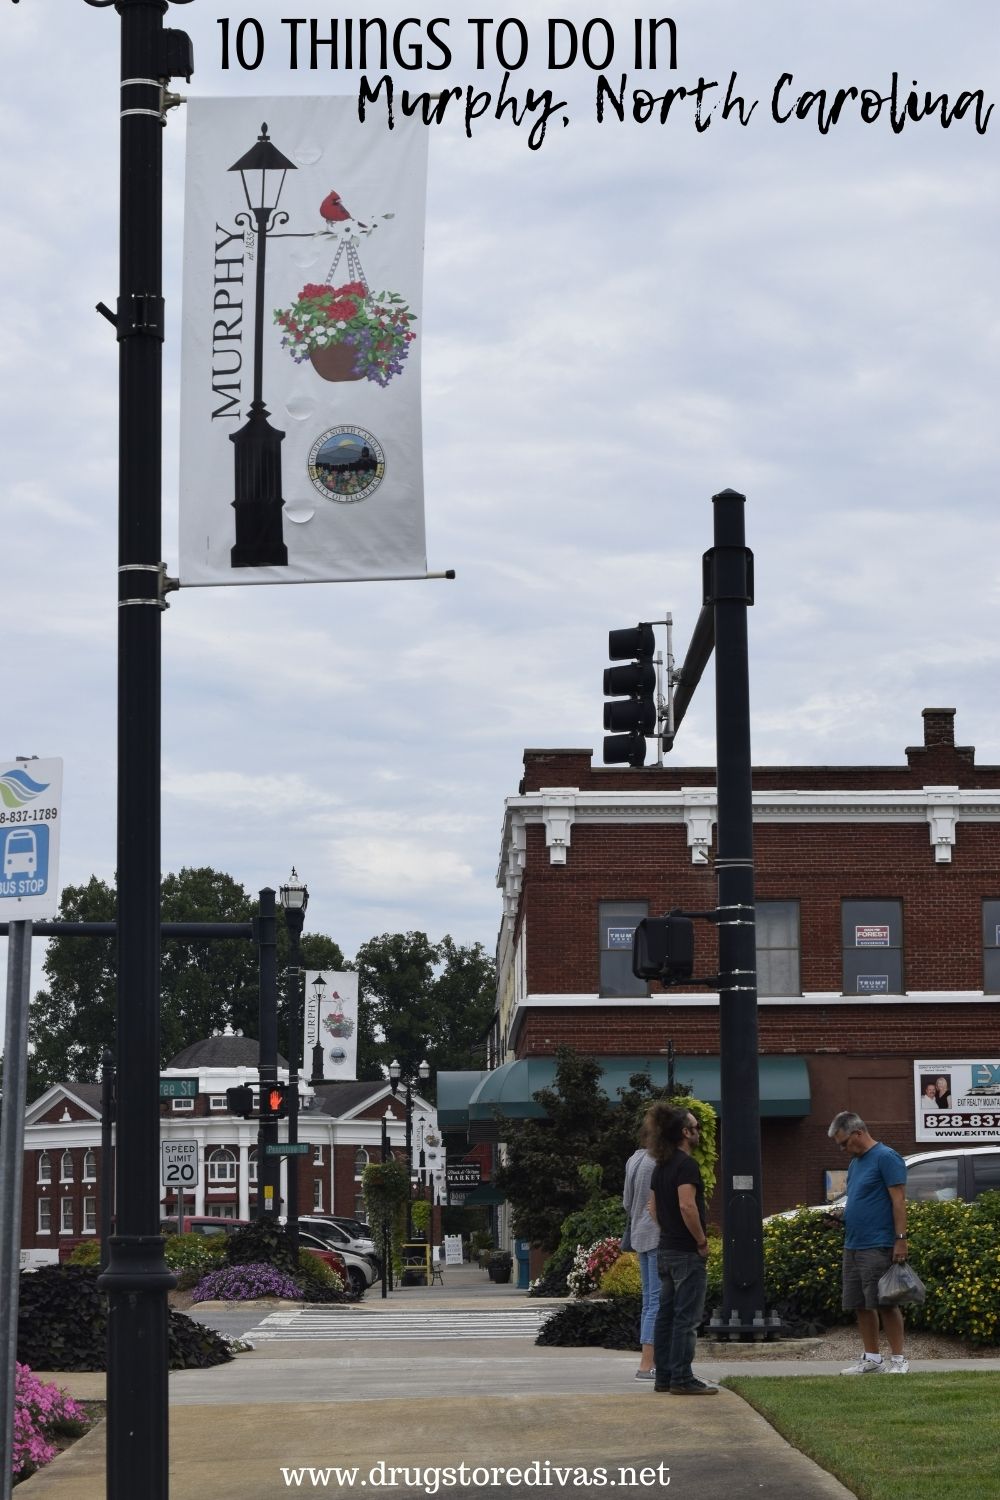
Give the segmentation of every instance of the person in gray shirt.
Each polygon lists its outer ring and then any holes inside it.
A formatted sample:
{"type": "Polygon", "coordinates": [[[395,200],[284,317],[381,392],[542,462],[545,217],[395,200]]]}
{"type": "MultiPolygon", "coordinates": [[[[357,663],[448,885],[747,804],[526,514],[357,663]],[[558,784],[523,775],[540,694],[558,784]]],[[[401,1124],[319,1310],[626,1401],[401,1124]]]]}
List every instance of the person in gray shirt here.
{"type": "Polygon", "coordinates": [[[648,1137],[648,1115],[643,1121],[638,1137],[640,1145],[626,1163],[623,1202],[626,1214],[626,1245],[637,1254],[641,1274],[642,1300],[640,1331],[641,1353],[640,1365],[636,1373],[636,1379],[655,1380],[653,1333],[659,1304],[660,1282],[657,1267],[657,1250],[660,1231],[648,1212],[651,1177],[656,1164],[646,1148],[648,1137]]]}

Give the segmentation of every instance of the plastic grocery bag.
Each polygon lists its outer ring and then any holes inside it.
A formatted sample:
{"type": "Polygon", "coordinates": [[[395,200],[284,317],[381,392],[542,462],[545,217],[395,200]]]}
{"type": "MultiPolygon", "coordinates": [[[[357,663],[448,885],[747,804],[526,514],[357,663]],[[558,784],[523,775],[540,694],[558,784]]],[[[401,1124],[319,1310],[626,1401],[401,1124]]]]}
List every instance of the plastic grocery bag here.
{"type": "Polygon", "coordinates": [[[910,1304],[924,1304],[926,1295],[925,1288],[915,1269],[906,1261],[892,1263],[880,1279],[878,1285],[878,1300],[880,1304],[900,1306],[910,1304]]]}

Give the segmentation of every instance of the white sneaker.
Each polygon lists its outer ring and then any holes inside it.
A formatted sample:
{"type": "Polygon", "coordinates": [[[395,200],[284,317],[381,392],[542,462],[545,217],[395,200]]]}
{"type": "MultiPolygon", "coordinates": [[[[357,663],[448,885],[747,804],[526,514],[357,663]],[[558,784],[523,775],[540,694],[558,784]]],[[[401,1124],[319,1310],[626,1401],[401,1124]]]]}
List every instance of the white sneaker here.
{"type": "Polygon", "coordinates": [[[909,1363],[905,1356],[892,1356],[888,1362],[883,1361],[882,1368],[883,1373],[891,1375],[901,1375],[909,1372],[909,1363]]]}
{"type": "Polygon", "coordinates": [[[843,1369],[840,1373],[844,1375],[862,1375],[870,1373],[880,1373],[885,1367],[883,1360],[874,1361],[861,1356],[855,1363],[843,1369]]]}

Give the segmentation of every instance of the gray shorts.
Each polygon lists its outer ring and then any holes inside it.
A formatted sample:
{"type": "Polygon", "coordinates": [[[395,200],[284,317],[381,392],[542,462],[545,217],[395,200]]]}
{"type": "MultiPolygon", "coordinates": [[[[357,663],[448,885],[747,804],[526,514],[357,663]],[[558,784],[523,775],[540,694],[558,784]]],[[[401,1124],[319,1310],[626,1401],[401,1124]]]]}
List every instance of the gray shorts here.
{"type": "Polygon", "coordinates": [[[874,1310],[879,1306],[878,1293],[878,1281],[893,1261],[893,1246],[889,1246],[858,1249],[844,1249],[843,1258],[842,1306],[845,1311],[855,1311],[861,1308],[874,1310]]]}

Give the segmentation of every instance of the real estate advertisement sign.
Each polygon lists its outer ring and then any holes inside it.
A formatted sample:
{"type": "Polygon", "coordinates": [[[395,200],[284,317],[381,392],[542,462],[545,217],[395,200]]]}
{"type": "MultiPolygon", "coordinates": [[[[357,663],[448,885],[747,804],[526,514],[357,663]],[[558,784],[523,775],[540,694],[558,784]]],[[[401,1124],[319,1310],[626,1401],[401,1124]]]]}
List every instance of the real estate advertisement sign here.
{"type": "Polygon", "coordinates": [[[193,99],[188,103],[182,348],[179,572],[182,586],[425,577],[420,380],[427,131],[416,119],[399,118],[392,131],[359,120],[356,99],[329,97],[193,99]]]}
{"type": "Polygon", "coordinates": [[[915,1137],[919,1141],[977,1144],[1000,1142],[1000,1059],[980,1060],[922,1060],[914,1062],[915,1120],[915,1137]]]}

